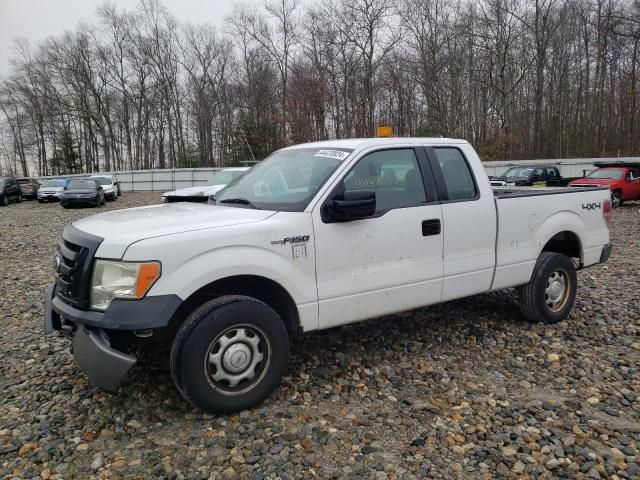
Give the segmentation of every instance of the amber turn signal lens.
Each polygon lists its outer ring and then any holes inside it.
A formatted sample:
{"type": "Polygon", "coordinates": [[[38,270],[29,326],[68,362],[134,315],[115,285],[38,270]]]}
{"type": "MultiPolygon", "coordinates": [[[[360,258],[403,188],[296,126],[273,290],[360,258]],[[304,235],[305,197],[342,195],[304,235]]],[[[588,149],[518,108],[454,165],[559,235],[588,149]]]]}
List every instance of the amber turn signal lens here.
{"type": "Polygon", "coordinates": [[[143,297],[160,276],[160,264],[156,262],[152,262],[146,263],[140,265],[138,273],[138,278],[135,291],[135,296],[139,298],[143,297]]]}

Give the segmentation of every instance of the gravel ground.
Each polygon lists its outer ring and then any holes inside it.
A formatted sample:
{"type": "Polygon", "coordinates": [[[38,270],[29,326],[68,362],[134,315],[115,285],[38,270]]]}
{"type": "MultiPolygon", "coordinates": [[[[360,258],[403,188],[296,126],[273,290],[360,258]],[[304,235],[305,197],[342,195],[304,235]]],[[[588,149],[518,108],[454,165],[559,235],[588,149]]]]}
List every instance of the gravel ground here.
{"type": "MultiPolygon", "coordinates": [[[[608,264],[579,272],[579,294],[569,321],[553,326],[528,324],[520,316],[513,291],[482,295],[400,315],[308,335],[293,344],[290,367],[281,387],[261,407],[230,416],[214,417],[190,407],[177,393],[165,368],[151,364],[136,366],[117,396],[92,388],[72,359],[67,339],[42,334],[43,305],[42,292],[52,279],[52,251],[64,224],[94,212],[90,209],[64,211],[60,206],[27,202],[0,209],[0,311],[3,315],[0,342],[0,478],[308,478],[523,478],[640,478],[640,304],[638,276],[640,269],[640,205],[632,203],[614,211],[612,232],[613,254],[608,264]]],[[[158,202],[157,194],[126,194],[106,210],[158,202]]]]}

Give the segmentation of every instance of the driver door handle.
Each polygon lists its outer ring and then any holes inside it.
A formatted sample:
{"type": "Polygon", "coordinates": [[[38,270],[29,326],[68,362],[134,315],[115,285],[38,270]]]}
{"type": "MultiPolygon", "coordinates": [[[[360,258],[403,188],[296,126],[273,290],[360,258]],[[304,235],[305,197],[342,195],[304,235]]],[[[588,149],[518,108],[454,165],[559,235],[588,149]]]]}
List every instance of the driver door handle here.
{"type": "Polygon", "coordinates": [[[430,219],[422,221],[422,236],[428,236],[439,235],[441,232],[441,224],[440,219],[430,219]]]}

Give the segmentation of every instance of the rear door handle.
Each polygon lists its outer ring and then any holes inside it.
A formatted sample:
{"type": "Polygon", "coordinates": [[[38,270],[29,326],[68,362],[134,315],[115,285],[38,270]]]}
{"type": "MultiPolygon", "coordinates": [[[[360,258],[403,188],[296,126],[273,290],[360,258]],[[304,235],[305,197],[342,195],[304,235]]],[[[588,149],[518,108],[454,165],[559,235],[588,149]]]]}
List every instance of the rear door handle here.
{"type": "Polygon", "coordinates": [[[425,236],[439,235],[441,232],[441,223],[440,219],[430,219],[422,221],[422,235],[425,236]]]}

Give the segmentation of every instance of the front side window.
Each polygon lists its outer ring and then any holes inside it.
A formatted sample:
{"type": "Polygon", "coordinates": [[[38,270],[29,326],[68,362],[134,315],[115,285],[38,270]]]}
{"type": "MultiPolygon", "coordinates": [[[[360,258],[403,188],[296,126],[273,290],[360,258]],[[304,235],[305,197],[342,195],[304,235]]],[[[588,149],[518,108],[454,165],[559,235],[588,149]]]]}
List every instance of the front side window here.
{"type": "Polygon", "coordinates": [[[353,169],[344,177],[344,191],[363,190],[374,191],[376,196],[376,213],[381,213],[391,209],[417,206],[426,203],[426,195],[420,170],[413,149],[391,149],[371,153],[360,159],[353,169]]]}
{"type": "Polygon", "coordinates": [[[545,177],[545,170],[542,168],[536,168],[534,172],[533,177],[535,179],[544,179],[545,177]]]}
{"type": "Polygon", "coordinates": [[[434,149],[443,177],[447,192],[447,200],[471,200],[477,197],[477,191],[473,176],[469,166],[461,152],[456,148],[439,147],[434,149]]]}
{"type": "Polygon", "coordinates": [[[281,150],[276,152],[249,170],[245,174],[216,194],[216,204],[282,211],[303,211],[321,187],[341,163],[348,157],[352,150],[347,149],[319,148],[300,148],[281,150]]]}
{"type": "Polygon", "coordinates": [[[550,178],[558,178],[558,174],[557,176],[556,171],[554,168],[547,168],[547,177],[550,178]]]}

